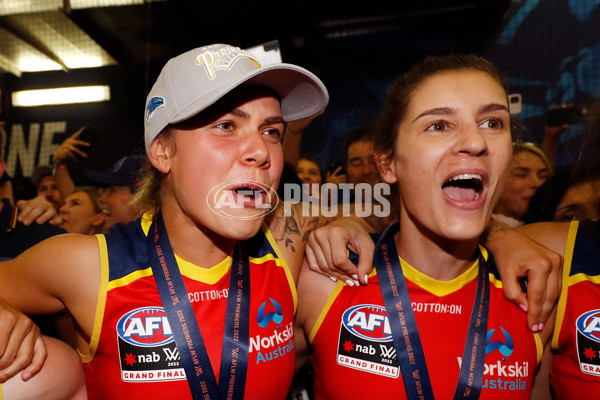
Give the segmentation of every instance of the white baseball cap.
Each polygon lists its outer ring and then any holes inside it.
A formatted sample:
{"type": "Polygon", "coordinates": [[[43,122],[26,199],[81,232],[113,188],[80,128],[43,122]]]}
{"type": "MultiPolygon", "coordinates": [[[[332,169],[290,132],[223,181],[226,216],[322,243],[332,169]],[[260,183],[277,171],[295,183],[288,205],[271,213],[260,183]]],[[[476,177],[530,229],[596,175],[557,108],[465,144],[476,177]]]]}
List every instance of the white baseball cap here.
{"type": "Polygon", "coordinates": [[[169,60],[163,68],[147,97],[145,115],[145,145],[147,152],[154,139],[166,126],[184,121],[203,111],[232,90],[244,83],[265,86],[275,91],[280,97],[282,115],[285,121],[293,121],[315,115],[326,107],[329,99],[327,90],[322,82],[312,73],[305,69],[295,65],[283,63],[263,65],[250,53],[237,47],[223,44],[214,44],[189,51],[169,60]]]}

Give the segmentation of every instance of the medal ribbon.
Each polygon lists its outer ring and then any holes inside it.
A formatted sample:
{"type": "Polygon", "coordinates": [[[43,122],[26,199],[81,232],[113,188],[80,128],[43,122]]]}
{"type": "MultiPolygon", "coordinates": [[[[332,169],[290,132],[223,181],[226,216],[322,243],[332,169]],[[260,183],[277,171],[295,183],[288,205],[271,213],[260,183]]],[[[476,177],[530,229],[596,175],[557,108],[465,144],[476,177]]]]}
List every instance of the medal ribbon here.
{"type": "MultiPolygon", "coordinates": [[[[408,399],[434,399],[432,388],[414,314],[405,279],[393,237],[399,231],[399,224],[395,223],[386,229],[377,243],[374,257],[374,261],[386,309],[406,393],[408,399]]],[[[480,393],[483,379],[489,296],[489,277],[487,271],[487,262],[480,252],[479,259],[478,285],[464,348],[459,378],[453,399],[477,399],[480,393]]]]}
{"type": "Polygon", "coordinates": [[[168,237],[161,212],[159,212],[148,233],[147,242],[148,254],[156,283],[180,356],[192,395],[194,400],[227,399],[242,400],[244,393],[247,367],[249,335],[250,275],[248,258],[240,242],[237,247],[238,259],[232,261],[221,362],[219,385],[217,386],[215,377],[204,342],[168,237]]]}

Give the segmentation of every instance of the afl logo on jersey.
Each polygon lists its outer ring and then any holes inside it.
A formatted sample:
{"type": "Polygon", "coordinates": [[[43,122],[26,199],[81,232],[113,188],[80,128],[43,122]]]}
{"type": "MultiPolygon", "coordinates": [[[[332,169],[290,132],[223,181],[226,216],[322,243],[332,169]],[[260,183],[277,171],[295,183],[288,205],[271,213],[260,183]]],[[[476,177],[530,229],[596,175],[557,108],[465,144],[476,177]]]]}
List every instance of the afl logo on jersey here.
{"type": "Polygon", "coordinates": [[[133,345],[147,347],[158,346],[174,341],[173,334],[167,319],[166,313],[162,307],[143,307],[131,311],[120,318],[117,324],[117,333],[120,338],[133,345]]]}
{"type": "Polygon", "coordinates": [[[595,310],[589,311],[579,316],[576,322],[578,332],[587,338],[596,342],[600,342],[600,310],[595,310]]]}
{"type": "Polygon", "coordinates": [[[345,311],[342,317],[342,324],[348,331],[357,336],[364,339],[379,342],[388,341],[392,339],[391,331],[385,307],[377,305],[358,305],[350,308],[345,311]]]}

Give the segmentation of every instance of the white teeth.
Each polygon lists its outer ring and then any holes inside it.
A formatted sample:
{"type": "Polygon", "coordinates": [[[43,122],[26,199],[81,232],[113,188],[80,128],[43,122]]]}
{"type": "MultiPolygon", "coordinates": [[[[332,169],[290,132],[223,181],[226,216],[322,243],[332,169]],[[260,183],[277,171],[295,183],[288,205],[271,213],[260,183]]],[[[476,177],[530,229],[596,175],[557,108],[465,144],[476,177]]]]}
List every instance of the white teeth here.
{"type": "Polygon", "coordinates": [[[480,193],[475,193],[475,201],[479,200],[480,195],[478,194],[480,193]]]}
{"type": "Polygon", "coordinates": [[[462,180],[473,179],[482,180],[482,178],[480,175],[476,174],[460,174],[450,179],[449,181],[462,180]]]}

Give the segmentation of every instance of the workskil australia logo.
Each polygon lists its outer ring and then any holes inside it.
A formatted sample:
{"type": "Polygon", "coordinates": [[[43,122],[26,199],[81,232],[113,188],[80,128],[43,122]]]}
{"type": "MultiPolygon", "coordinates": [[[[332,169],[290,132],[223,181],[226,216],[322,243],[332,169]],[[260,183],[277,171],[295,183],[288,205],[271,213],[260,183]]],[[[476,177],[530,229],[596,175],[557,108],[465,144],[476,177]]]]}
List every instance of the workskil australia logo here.
{"type": "MultiPolygon", "coordinates": [[[[511,360],[514,350],[514,342],[510,334],[502,326],[497,329],[492,329],[487,332],[486,345],[485,351],[486,357],[486,361],[484,365],[484,378],[482,387],[495,390],[514,391],[523,391],[527,390],[527,380],[529,376],[529,363],[525,361],[511,360]]],[[[462,363],[461,357],[457,357],[459,369],[462,363]]]]}
{"type": "Polygon", "coordinates": [[[256,316],[256,322],[261,329],[259,334],[250,338],[250,346],[249,353],[257,351],[256,364],[263,362],[269,362],[289,354],[295,349],[293,322],[288,318],[289,322],[282,326],[284,315],[282,308],[278,302],[270,296],[267,301],[263,302],[260,306],[256,316]]]}
{"type": "Polygon", "coordinates": [[[262,303],[259,309],[257,316],[257,322],[260,327],[265,328],[271,321],[277,325],[278,325],[282,322],[283,318],[283,314],[281,306],[276,301],[269,297],[269,302],[273,307],[275,311],[270,311],[265,314],[265,310],[267,303],[266,301],[262,303]]]}
{"type": "Polygon", "coordinates": [[[394,378],[399,376],[399,369],[390,326],[385,307],[371,304],[361,304],[346,309],[342,316],[337,351],[337,364],[366,372],[394,378]]]}
{"type": "Polygon", "coordinates": [[[579,365],[582,372],[593,375],[600,376],[600,309],[596,309],[585,312],[576,319],[577,343],[579,365]]]}
{"type": "Polygon", "coordinates": [[[117,333],[122,381],[132,382],[168,381],[185,379],[185,373],[180,361],[180,358],[166,314],[162,307],[141,307],[128,312],[119,319],[116,327],[117,333]]]}

